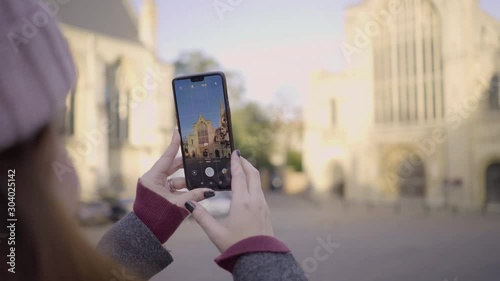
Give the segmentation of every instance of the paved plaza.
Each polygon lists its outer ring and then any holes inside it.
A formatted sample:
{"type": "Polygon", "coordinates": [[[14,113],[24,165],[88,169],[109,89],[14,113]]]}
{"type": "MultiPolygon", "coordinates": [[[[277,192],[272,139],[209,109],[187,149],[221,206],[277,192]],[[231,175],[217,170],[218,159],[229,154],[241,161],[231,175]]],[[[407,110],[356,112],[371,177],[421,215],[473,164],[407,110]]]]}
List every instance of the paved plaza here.
{"type": "MultiPolygon", "coordinates": [[[[305,198],[284,196],[273,192],[266,195],[272,214],[275,235],[287,243],[308,275],[311,281],[487,281],[500,281],[500,215],[490,214],[461,213],[455,214],[444,211],[431,211],[430,214],[417,207],[402,209],[398,213],[392,208],[357,206],[348,206],[333,200],[313,201],[305,198]]],[[[231,276],[215,265],[213,259],[218,253],[196,222],[188,219],[167,243],[167,248],[171,250],[175,260],[173,264],[152,280],[232,280],[231,276]]],[[[94,244],[109,226],[83,229],[94,244]]]]}

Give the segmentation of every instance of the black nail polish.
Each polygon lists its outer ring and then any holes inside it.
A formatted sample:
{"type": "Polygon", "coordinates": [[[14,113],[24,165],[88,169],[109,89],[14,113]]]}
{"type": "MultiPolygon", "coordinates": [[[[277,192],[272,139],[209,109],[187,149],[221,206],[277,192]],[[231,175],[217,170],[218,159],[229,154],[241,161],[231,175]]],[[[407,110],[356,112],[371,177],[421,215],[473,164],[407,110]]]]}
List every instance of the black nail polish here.
{"type": "Polygon", "coordinates": [[[241,157],[241,154],[239,148],[238,150],[237,148],[236,153],[238,156],[239,157],[241,157]]]}
{"type": "Polygon", "coordinates": [[[206,199],[211,198],[215,196],[215,192],[213,191],[208,191],[204,192],[204,198],[206,199]]]}
{"type": "Polygon", "coordinates": [[[185,204],[185,208],[190,212],[192,213],[196,207],[192,202],[188,201],[185,204]]]}

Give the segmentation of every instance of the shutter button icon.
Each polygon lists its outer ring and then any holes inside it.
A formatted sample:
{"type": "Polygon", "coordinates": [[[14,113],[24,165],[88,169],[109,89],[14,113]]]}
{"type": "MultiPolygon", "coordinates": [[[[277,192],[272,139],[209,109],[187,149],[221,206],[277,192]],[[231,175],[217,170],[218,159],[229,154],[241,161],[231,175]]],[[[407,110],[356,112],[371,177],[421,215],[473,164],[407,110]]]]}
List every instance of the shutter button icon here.
{"type": "Polygon", "coordinates": [[[205,169],[205,174],[209,177],[215,176],[214,175],[214,169],[210,167],[209,167],[205,169]]]}

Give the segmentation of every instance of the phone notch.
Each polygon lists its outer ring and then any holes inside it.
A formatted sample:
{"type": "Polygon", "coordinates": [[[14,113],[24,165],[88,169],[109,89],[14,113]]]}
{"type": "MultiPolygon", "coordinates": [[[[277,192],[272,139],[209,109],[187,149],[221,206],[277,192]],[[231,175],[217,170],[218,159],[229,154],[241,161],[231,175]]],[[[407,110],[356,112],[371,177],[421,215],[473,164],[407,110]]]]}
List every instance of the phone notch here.
{"type": "Polygon", "coordinates": [[[194,76],[190,78],[190,81],[193,82],[201,82],[205,80],[205,76],[204,75],[200,75],[198,76],[194,76]]]}

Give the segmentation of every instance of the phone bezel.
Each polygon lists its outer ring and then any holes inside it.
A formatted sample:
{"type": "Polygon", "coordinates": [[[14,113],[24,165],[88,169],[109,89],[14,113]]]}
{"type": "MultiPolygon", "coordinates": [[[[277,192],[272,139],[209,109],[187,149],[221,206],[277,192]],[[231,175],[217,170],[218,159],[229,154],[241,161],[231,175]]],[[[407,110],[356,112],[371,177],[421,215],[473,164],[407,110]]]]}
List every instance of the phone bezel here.
{"type": "MultiPolygon", "coordinates": [[[[195,73],[197,74],[186,75],[175,77],[172,81],[172,87],[173,91],[174,101],[176,112],[177,125],[181,139],[181,153],[183,162],[183,166],[186,167],[186,160],[185,156],[183,152],[182,141],[181,126],[180,122],[178,105],[175,85],[176,81],[189,79],[191,82],[200,82],[198,81],[192,81],[194,79],[199,79],[202,77],[201,81],[210,76],[220,76],[222,79],[224,99],[226,111],[228,122],[228,129],[230,142],[231,152],[234,151],[234,138],[233,134],[231,116],[231,112],[229,104],[229,99],[228,95],[226,77],[224,73],[220,71],[213,71],[215,72],[195,73]]],[[[217,191],[231,191],[231,181],[227,188],[213,187],[193,187],[189,185],[188,178],[187,170],[185,168],[184,171],[186,186],[189,190],[200,188],[211,188],[217,191]]]]}

